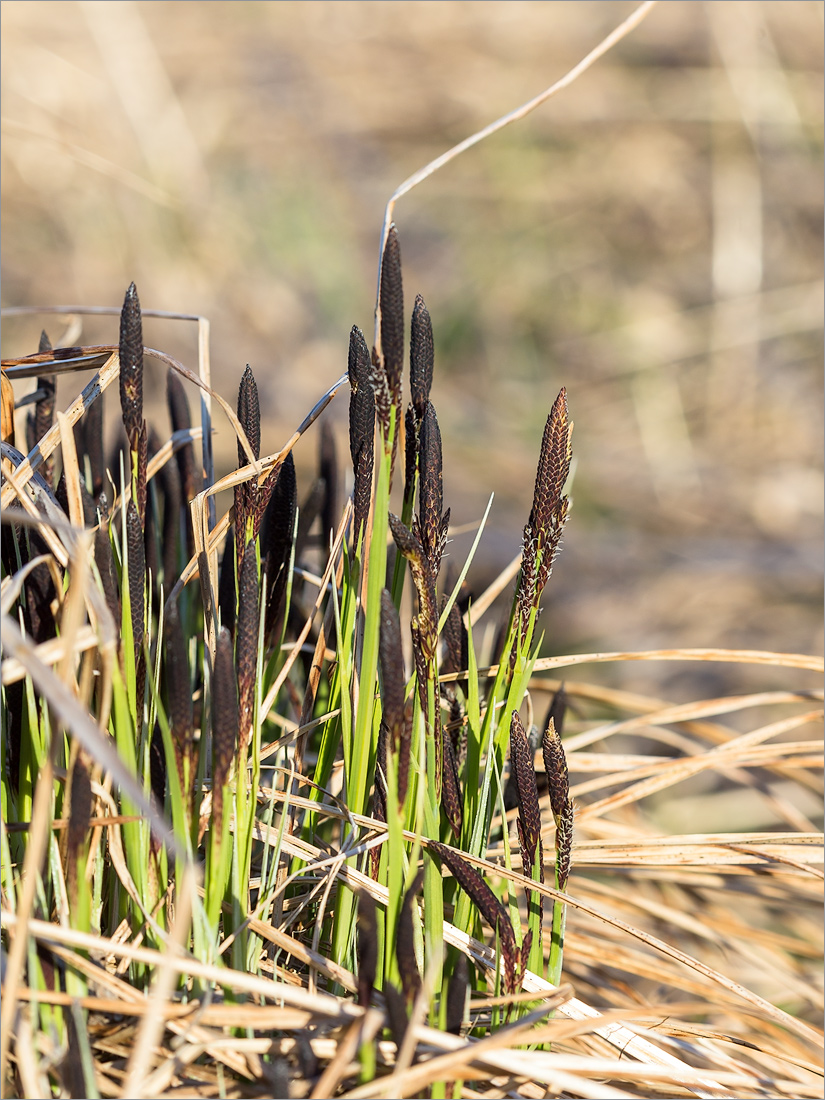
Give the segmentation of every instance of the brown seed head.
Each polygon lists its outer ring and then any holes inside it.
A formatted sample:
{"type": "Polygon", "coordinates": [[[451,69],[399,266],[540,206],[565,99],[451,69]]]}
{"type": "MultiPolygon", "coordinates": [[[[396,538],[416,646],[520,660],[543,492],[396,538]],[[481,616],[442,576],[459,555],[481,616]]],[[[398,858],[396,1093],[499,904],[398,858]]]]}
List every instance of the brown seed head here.
{"type": "Polygon", "coordinates": [[[569,799],[569,779],[566,758],[562,742],[555,729],[554,723],[551,717],[544,735],[542,747],[552,810],[557,823],[560,815],[569,799]]]}
{"type": "Polygon", "coordinates": [[[143,343],[141,309],[136,287],[133,281],[126,292],[120,318],[120,334],[119,347],[120,369],[119,377],[121,406],[124,425],[131,449],[135,449],[135,440],[143,419],[143,343]]]}
{"type": "MultiPolygon", "coordinates": [[[[541,845],[541,818],[532,751],[523,725],[518,712],[514,711],[511,719],[510,742],[510,753],[511,765],[515,779],[518,798],[520,834],[522,845],[522,857],[527,878],[532,876],[532,869],[538,857],[541,865],[542,858],[541,845]]],[[[543,871],[539,872],[543,882],[543,871]]]]}
{"type": "Polygon", "coordinates": [[[422,296],[418,294],[415,300],[411,324],[410,357],[410,377],[412,401],[419,418],[423,417],[426,404],[429,399],[434,367],[434,350],[432,326],[430,316],[422,296]]]}
{"type": "Polygon", "coordinates": [[[396,229],[393,224],[389,231],[382,260],[380,288],[381,326],[381,343],[384,368],[392,402],[399,410],[401,406],[401,385],[404,355],[404,321],[403,292],[400,248],[396,229]]]}

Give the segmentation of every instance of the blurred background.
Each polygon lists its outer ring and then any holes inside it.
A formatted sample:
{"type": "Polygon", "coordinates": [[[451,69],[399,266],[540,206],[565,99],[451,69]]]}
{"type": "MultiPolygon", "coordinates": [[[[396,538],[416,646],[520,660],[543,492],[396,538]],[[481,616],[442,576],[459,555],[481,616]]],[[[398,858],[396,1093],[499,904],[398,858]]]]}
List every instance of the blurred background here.
{"type": "MultiPolygon", "coordinates": [[[[421,291],[433,317],[436,352],[435,402],[445,444],[445,498],[457,526],[479,521],[491,491],[496,499],[471,579],[477,593],[514,555],[528,514],[543,423],[561,384],[566,386],[575,429],[573,507],[564,547],[545,597],[547,652],[710,646],[822,652],[822,4],[808,0],[675,2],[658,5],[638,29],[575,83],[525,119],[466,153],[400,201],[396,213],[403,257],[407,314],[421,291]]],[[[262,453],[275,451],[345,368],[349,327],[356,322],[371,340],[379,236],[385,202],[406,175],[558,79],[634,9],[632,2],[451,2],[46,2],[7,0],[2,4],[2,304],[118,305],[134,278],[144,307],[202,314],[211,320],[213,383],[232,403],[246,362],[255,370],[264,410],[262,453]]],[[[765,672],[734,666],[648,665],[594,667],[592,676],[681,699],[765,683],[765,672]]],[[[196,327],[182,322],[146,321],[145,340],[196,367],[196,327]]],[[[62,321],[28,316],[3,323],[3,355],[32,353],[44,324],[57,345],[62,321]]],[[[148,417],[166,433],[164,373],[150,363],[148,417]]],[[[313,430],[295,451],[302,485],[314,477],[319,439],[313,430]]],[[[93,318],[75,343],[116,342],[117,318],[93,318]]],[[[235,440],[219,412],[215,444],[220,474],[234,462],[235,440]]],[[[329,410],[345,465],[347,398],[343,392],[329,410]]],[[[66,407],[88,377],[61,379],[57,407],[66,407]]],[[[459,565],[473,536],[466,532],[448,550],[459,565]]]]}

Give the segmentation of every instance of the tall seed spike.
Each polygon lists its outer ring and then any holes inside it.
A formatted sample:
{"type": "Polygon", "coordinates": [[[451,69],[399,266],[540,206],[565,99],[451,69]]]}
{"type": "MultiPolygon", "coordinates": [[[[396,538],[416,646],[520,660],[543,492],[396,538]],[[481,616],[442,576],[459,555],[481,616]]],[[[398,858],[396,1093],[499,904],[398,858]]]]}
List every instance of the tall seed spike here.
{"type": "Polygon", "coordinates": [[[380,293],[381,321],[381,344],[384,369],[393,405],[400,409],[401,403],[401,384],[404,356],[404,307],[400,248],[395,225],[391,224],[384,250],[381,270],[380,293]]]}
{"type": "Polygon", "coordinates": [[[557,823],[569,799],[569,778],[565,752],[561,740],[556,731],[553,719],[551,715],[544,735],[542,747],[552,810],[557,823]]]}
{"type": "Polygon", "coordinates": [[[372,448],[374,441],[375,415],[375,398],[371,381],[372,368],[369,351],[363,335],[357,327],[353,326],[350,335],[348,370],[351,390],[349,412],[349,434],[351,458],[354,467],[359,451],[366,440],[372,448]]]}
{"type": "Polygon", "coordinates": [[[415,300],[411,324],[410,357],[410,377],[412,401],[420,420],[423,415],[429,396],[432,382],[434,365],[434,349],[431,319],[422,296],[418,294],[415,300]]]}
{"type": "Polygon", "coordinates": [[[418,419],[414,406],[409,404],[405,414],[405,469],[404,498],[412,503],[415,484],[415,478],[417,469],[419,444],[418,431],[418,419]]]}
{"type": "Polygon", "coordinates": [[[423,870],[419,870],[413,882],[405,894],[399,912],[396,939],[396,956],[404,994],[408,1004],[413,1003],[421,987],[421,979],[416,960],[412,909],[416,902],[416,898],[423,884],[423,870]]]}
{"type": "MultiPolygon", "coordinates": [[[[525,875],[530,876],[537,859],[542,862],[541,841],[541,817],[532,751],[525,730],[517,711],[513,711],[511,719],[510,742],[510,752],[511,764],[515,778],[518,798],[520,831],[522,838],[522,856],[525,866],[525,875]]],[[[540,877],[543,882],[543,869],[540,869],[540,877]]]]}
{"type": "Polygon", "coordinates": [[[557,819],[556,842],[557,855],[556,860],[557,876],[560,889],[564,889],[569,877],[571,863],[574,815],[574,804],[568,799],[565,803],[557,819]]]}
{"type": "Polygon", "coordinates": [[[427,846],[429,851],[448,867],[461,887],[469,896],[487,922],[499,935],[504,963],[504,992],[515,992],[516,974],[519,958],[515,935],[508,911],[476,869],[469,864],[457,853],[439,842],[431,841],[427,846]]]}
{"type": "Polygon", "coordinates": [[[354,467],[352,547],[352,555],[356,552],[360,536],[368,518],[371,500],[373,470],[374,466],[374,449],[372,441],[365,439],[355,460],[354,467]]]}
{"type": "MultiPolygon", "coordinates": [[[[190,672],[180,614],[176,601],[171,601],[166,609],[164,622],[165,640],[164,652],[167,707],[179,776],[182,784],[184,779],[184,762],[188,759],[191,765],[194,742],[194,723],[192,695],[190,681],[190,672]]],[[[184,796],[188,805],[193,791],[185,792],[184,796]]],[[[189,771],[194,781],[194,767],[189,771]]]]}
{"type": "Polygon", "coordinates": [[[452,741],[450,735],[442,728],[441,732],[442,752],[442,772],[441,803],[448,821],[455,837],[459,838],[461,834],[463,815],[463,803],[452,741]]]}
{"type": "MultiPolygon", "coordinates": [[[[238,419],[246,434],[256,460],[260,457],[260,408],[257,384],[251,366],[247,364],[243,373],[239,386],[237,409],[238,419]]],[[[248,460],[245,451],[239,439],[237,443],[238,461],[239,466],[247,466],[248,460]]]]}
{"type": "Polygon", "coordinates": [[[322,554],[328,553],[330,544],[330,536],[335,530],[339,516],[338,495],[338,480],[339,482],[337,455],[334,436],[328,420],[323,420],[321,424],[319,452],[319,475],[325,482],[325,493],[321,511],[322,554]]]}
{"type": "Polygon", "coordinates": [[[419,430],[419,524],[422,542],[434,577],[438,574],[441,562],[440,547],[440,528],[443,510],[443,468],[441,435],[433,403],[427,401],[419,430]]]}
{"type": "Polygon", "coordinates": [[[454,970],[448,982],[445,1030],[449,1033],[459,1035],[465,1019],[467,1003],[467,994],[469,983],[469,962],[464,952],[459,952],[454,970]]]}
{"type": "Polygon", "coordinates": [[[549,726],[552,719],[555,732],[560,739],[563,735],[563,729],[568,703],[568,698],[564,683],[561,683],[558,689],[553,695],[544,725],[545,730],[549,726]]]}
{"type": "MultiPolygon", "coordinates": [[[[176,372],[170,367],[167,376],[167,402],[173,433],[191,429],[191,412],[182,381],[176,372]]],[[[196,470],[193,444],[189,442],[175,452],[184,500],[188,502],[192,500],[196,492],[196,470]]]]}
{"type": "Polygon", "coordinates": [[[379,650],[379,656],[381,676],[381,693],[383,716],[390,734],[393,751],[397,751],[404,719],[404,672],[400,621],[398,613],[388,589],[381,589],[379,650]]]}
{"type": "Polygon", "coordinates": [[[378,931],[375,901],[367,891],[363,890],[359,897],[357,922],[358,944],[358,1005],[368,1009],[375,982],[377,967],[378,931]]]}
{"type": "Polygon", "coordinates": [[[229,781],[233,760],[237,749],[239,733],[239,720],[237,684],[233,659],[232,639],[226,627],[222,627],[218,635],[214,664],[212,694],[213,776],[212,828],[221,836],[223,809],[223,791],[229,781]]]}
{"type": "Polygon", "coordinates": [[[143,529],[134,500],[129,499],[126,510],[126,522],[129,592],[131,616],[134,642],[136,649],[142,645],[145,627],[144,595],[146,575],[144,540],[143,529]]]}
{"type": "Polygon", "coordinates": [[[267,579],[265,634],[269,640],[279,633],[284,610],[297,505],[297,486],[294,460],[291,452],[283,462],[272,489],[262,525],[262,567],[267,579]]]}
{"type": "Polygon", "coordinates": [[[108,531],[108,524],[107,520],[102,520],[95,533],[94,540],[94,558],[101,580],[101,584],[106,602],[115,624],[119,624],[121,620],[120,594],[117,580],[113,553],[108,531]]]}
{"type": "Polygon", "coordinates": [[[120,360],[120,396],[123,421],[131,448],[135,450],[135,441],[143,420],[143,342],[141,308],[135,285],[133,281],[126,292],[120,318],[119,356],[120,360]]]}
{"type": "Polygon", "coordinates": [[[257,562],[254,542],[250,541],[246,547],[240,575],[238,616],[235,635],[236,667],[238,684],[239,734],[239,758],[245,763],[245,751],[250,739],[254,712],[255,679],[256,673],[260,615],[260,607],[257,562]]]}

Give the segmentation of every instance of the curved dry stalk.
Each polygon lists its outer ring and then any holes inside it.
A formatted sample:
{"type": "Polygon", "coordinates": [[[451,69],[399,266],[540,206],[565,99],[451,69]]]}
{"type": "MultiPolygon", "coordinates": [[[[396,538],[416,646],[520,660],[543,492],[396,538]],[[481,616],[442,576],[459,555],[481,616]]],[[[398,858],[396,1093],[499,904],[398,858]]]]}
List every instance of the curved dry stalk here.
{"type": "Polygon", "coordinates": [[[468,149],[507,126],[525,117],[558,92],[569,86],[601,57],[631,32],[649,13],[656,4],[656,0],[645,0],[630,15],[579,62],[562,77],[538,95],[457,144],[414,173],[398,186],[387,203],[380,241],[378,278],[377,282],[374,343],[378,357],[381,362],[381,321],[380,294],[383,259],[397,201],[434,173],[468,149]]]}

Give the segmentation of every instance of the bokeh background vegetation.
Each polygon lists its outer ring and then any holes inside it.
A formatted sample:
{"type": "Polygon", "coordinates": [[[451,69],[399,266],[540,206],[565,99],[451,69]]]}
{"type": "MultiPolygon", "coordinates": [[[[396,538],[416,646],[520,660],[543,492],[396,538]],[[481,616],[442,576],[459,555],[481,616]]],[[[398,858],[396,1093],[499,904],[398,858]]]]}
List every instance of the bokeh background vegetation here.
{"type": "MultiPolygon", "coordinates": [[[[546,602],[549,651],[716,646],[821,651],[822,497],[822,3],[801,0],[690,3],[660,3],[636,31],[574,85],[520,123],[470,151],[402,200],[397,209],[408,309],[420,290],[432,313],[436,344],[435,400],[445,441],[445,499],[458,525],[480,519],[489,491],[497,495],[473,580],[477,590],[517,552],[529,506],[542,423],[561,384],[568,387],[576,462],[571,523],[546,602]]],[[[536,94],[572,66],[635,7],[626,2],[210,2],[5,2],[2,6],[2,304],[117,305],[134,278],[144,307],[205,314],[211,320],[213,382],[232,401],[245,363],[253,366],[262,396],[264,454],[277,450],[318,397],[345,369],[348,330],[356,322],[370,338],[379,235],[385,202],[400,180],[459,140],[536,94]]],[[[676,699],[728,689],[731,666],[631,665],[634,687],[655,685],[676,699]]],[[[56,344],[64,334],[55,318],[13,318],[3,326],[3,354],[34,352],[43,323],[56,344]]],[[[195,365],[194,326],[147,320],[145,341],[195,365]]],[[[79,343],[116,341],[116,318],[86,319],[79,343]]],[[[215,452],[224,471],[234,461],[235,439],[219,416],[215,452]]],[[[164,431],[164,378],[156,372],[146,413],[164,431]]],[[[311,433],[295,454],[304,485],[314,473],[317,443],[311,433]]],[[[74,375],[60,381],[58,405],[64,408],[86,379],[74,375]]],[[[330,410],[345,456],[346,399],[330,410]]],[[[764,682],[764,673],[736,669],[735,688],[764,682]]],[[[595,671],[630,684],[627,668],[595,671]]],[[[471,536],[459,535],[451,551],[460,560],[471,536]]]]}

